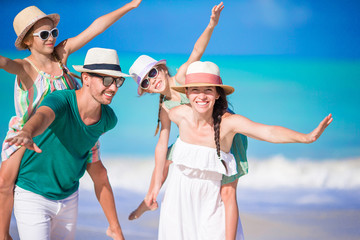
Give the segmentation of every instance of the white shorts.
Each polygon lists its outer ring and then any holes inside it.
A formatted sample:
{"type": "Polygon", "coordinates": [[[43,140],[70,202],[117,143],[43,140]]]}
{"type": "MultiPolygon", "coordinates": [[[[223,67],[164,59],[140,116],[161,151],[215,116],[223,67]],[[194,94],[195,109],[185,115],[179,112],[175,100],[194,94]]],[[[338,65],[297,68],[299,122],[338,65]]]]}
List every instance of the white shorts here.
{"type": "Polygon", "coordinates": [[[67,198],[62,200],[51,200],[42,196],[16,186],[14,196],[14,213],[18,228],[19,235],[21,240],[58,240],[70,240],[75,239],[75,235],[78,209],[78,190],[67,198]]]}

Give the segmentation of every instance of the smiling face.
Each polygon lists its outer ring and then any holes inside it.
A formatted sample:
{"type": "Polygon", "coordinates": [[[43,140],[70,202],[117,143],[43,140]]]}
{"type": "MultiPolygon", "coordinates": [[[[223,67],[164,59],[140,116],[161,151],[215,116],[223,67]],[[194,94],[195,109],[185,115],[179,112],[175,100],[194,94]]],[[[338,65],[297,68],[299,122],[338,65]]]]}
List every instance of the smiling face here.
{"type": "MultiPolygon", "coordinates": [[[[94,100],[101,104],[107,105],[110,104],[118,89],[116,86],[115,80],[109,87],[104,86],[102,77],[93,76],[87,73],[83,73],[82,76],[83,82],[85,86],[89,88],[90,92],[91,95],[94,100]]],[[[97,74],[101,76],[107,76],[102,74],[97,74]]]]}
{"type": "Polygon", "coordinates": [[[144,92],[153,93],[157,93],[164,94],[169,86],[169,76],[167,68],[163,64],[155,66],[155,67],[157,71],[157,75],[155,75],[155,77],[148,76],[151,71],[152,73],[152,68],[149,72],[144,78],[144,79],[148,79],[149,83],[149,87],[146,89],[144,89],[144,92]]]}
{"type": "Polygon", "coordinates": [[[35,23],[31,30],[29,31],[23,41],[24,44],[27,45],[31,52],[36,51],[45,54],[51,54],[53,51],[55,46],[56,40],[50,33],[50,35],[48,39],[44,40],[37,36],[33,36],[33,33],[38,33],[43,30],[45,30],[49,31],[53,29],[55,27],[53,21],[48,18],[44,18],[35,23]]]}
{"type": "Polygon", "coordinates": [[[206,112],[210,110],[212,111],[216,100],[218,99],[220,95],[218,93],[215,86],[199,86],[197,87],[188,87],[186,90],[186,94],[189,100],[191,105],[197,112],[201,113],[206,112]]]}

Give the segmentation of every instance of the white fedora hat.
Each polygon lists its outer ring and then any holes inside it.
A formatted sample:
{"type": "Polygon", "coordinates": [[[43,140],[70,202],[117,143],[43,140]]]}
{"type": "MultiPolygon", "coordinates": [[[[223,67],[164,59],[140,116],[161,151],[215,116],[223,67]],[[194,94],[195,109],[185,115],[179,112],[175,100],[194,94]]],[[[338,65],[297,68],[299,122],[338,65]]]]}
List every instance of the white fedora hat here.
{"type": "Polygon", "coordinates": [[[73,65],[73,67],[76,71],[81,72],[98,73],[111,76],[122,77],[130,77],[130,75],[121,72],[121,68],[119,63],[119,59],[116,50],[111,49],[99,48],[92,48],[88,50],[85,58],[84,65],[73,65]]]}
{"type": "Polygon", "coordinates": [[[202,86],[213,86],[220,87],[224,89],[226,95],[232,94],[234,91],[233,87],[227,85],[223,85],[222,80],[220,76],[220,71],[217,65],[211,62],[207,62],[196,61],[189,65],[186,73],[185,84],[181,86],[173,87],[171,88],[174,90],[185,94],[185,88],[189,87],[202,86]]]}
{"type": "Polygon", "coordinates": [[[146,55],[140,55],[135,61],[130,68],[129,73],[138,85],[138,93],[140,96],[143,92],[143,90],[140,86],[141,83],[144,78],[153,67],[157,65],[162,64],[166,65],[166,60],[163,59],[158,61],[146,55]]]}
{"type": "Polygon", "coordinates": [[[18,13],[14,19],[13,24],[14,29],[18,37],[17,38],[15,42],[15,46],[19,49],[25,49],[23,45],[22,44],[23,39],[31,27],[38,21],[44,18],[50,18],[54,23],[54,27],[56,27],[59,22],[60,18],[59,14],[51,14],[47,15],[38,8],[35,6],[31,6],[24,9],[20,12],[18,13]]]}

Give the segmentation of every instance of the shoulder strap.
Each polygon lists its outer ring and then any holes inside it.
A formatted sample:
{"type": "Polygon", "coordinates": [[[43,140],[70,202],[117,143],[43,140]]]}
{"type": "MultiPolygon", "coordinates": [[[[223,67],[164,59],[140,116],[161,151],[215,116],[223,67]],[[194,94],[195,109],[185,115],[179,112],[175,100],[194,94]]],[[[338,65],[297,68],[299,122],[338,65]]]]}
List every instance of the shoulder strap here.
{"type": "Polygon", "coordinates": [[[30,63],[33,68],[39,73],[40,72],[33,62],[29,59],[27,58],[25,58],[23,59],[30,63]]]}

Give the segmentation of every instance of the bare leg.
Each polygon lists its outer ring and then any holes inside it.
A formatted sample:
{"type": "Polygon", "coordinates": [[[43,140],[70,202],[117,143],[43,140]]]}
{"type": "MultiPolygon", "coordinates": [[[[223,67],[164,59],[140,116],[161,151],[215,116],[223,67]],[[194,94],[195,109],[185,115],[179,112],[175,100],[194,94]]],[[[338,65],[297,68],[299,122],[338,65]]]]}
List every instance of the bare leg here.
{"type": "MultiPolygon", "coordinates": [[[[151,206],[147,206],[145,202],[146,201],[142,201],[138,207],[133,211],[131,213],[128,218],[129,220],[133,220],[138,218],[144,213],[147,211],[152,211],[157,209],[159,204],[155,203],[151,206]]],[[[167,160],[166,163],[164,170],[164,175],[163,173],[164,178],[162,182],[162,184],[164,183],[167,177],[169,167],[172,162],[172,161],[167,160]]],[[[152,182],[150,187],[151,189],[152,184],[152,182]]]]}
{"type": "Polygon", "coordinates": [[[13,153],[11,157],[2,163],[0,169],[0,239],[10,240],[12,239],[9,233],[10,224],[13,207],[14,199],[14,184],[17,177],[22,157],[25,151],[25,147],[23,147],[13,153]]]}
{"type": "Polygon", "coordinates": [[[225,226],[226,240],[235,240],[236,236],[238,221],[239,215],[237,202],[236,195],[236,189],[238,181],[238,179],[236,179],[236,180],[230,183],[222,185],[220,192],[223,203],[224,201],[225,213],[225,226]]]}

